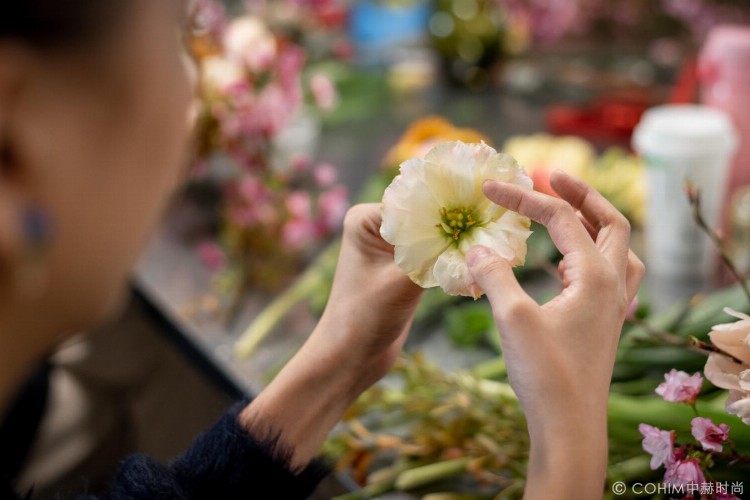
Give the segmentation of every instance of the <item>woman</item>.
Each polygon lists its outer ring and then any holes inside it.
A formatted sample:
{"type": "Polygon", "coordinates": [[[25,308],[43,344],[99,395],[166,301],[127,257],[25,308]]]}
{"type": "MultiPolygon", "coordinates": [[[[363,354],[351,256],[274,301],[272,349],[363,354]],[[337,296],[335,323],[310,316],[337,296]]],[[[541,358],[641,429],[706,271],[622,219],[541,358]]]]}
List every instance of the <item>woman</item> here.
{"type": "MultiPolygon", "coordinates": [[[[182,0],[23,0],[4,5],[0,20],[0,415],[5,412],[23,379],[70,333],[92,326],[111,315],[121,302],[129,271],[179,178],[190,122],[193,71],[179,43],[186,6],[182,0]]],[[[565,288],[557,298],[540,307],[520,288],[507,262],[487,248],[476,247],[468,255],[471,273],[490,299],[502,339],[510,380],[526,413],[531,442],[527,498],[600,498],[607,461],[606,415],[608,390],[620,328],[643,274],[643,264],[628,250],[629,225],[611,205],[588,186],[559,172],[551,178],[559,199],[492,182],[485,184],[485,194],[494,202],[544,223],[564,257],[560,269],[565,288]]],[[[322,474],[313,459],[326,436],[355,398],[389,371],[405,340],[421,291],[393,263],[393,249],[380,238],[378,206],[354,206],[346,217],[341,254],[328,307],[306,343],[275,379],[251,404],[231,411],[170,466],[162,466],[144,457],[132,457],[124,461],[109,498],[305,498],[322,474]]],[[[9,484],[0,484],[1,498],[12,498],[9,484]]]]}

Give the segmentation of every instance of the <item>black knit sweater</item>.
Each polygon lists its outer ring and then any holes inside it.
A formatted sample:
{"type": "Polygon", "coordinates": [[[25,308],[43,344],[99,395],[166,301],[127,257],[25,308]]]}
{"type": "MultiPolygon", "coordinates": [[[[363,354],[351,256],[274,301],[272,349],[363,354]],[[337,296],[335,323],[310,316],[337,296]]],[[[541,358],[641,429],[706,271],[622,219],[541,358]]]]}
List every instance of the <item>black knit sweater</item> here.
{"type": "MultiPolygon", "coordinates": [[[[212,427],[197,439],[193,445],[181,456],[166,466],[144,455],[133,455],[123,461],[108,493],[102,496],[80,495],[77,500],[226,500],[279,499],[290,500],[307,498],[328,471],[320,462],[314,461],[303,470],[293,473],[289,467],[290,450],[280,445],[278,435],[267,438],[249,435],[237,422],[237,417],[244,405],[239,403],[229,411],[212,427]]],[[[8,484],[0,484],[0,499],[21,499],[8,484]]]]}

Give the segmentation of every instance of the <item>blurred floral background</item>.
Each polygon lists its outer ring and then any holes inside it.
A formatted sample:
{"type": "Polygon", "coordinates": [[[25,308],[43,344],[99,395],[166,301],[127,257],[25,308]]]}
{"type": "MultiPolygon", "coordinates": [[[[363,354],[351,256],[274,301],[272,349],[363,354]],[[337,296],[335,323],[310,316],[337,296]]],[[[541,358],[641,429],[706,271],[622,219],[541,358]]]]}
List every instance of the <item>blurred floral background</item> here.
{"type": "MultiPolygon", "coordinates": [[[[213,285],[182,311],[192,322],[219,317],[239,355],[226,363],[269,366],[268,353],[257,350],[282,335],[303,308],[312,320],[324,307],[335,263],[341,223],[350,204],[378,200],[402,163],[444,140],[482,141],[514,156],[532,178],[537,190],[552,194],[548,175],[558,167],[592,184],[632,221],[634,248],[643,250],[642,227],[648,223],[646,166],[630,146],[633,132],[647,108],[668,103],[698,103],[716,75],[701,67],[698,56],[714,29],[727,23],[748,30],[750,7],[745,0],[261,0],[225,2],[198,0],[189,46],[200,67],[201,106],[190,177],[176,201],[174,223],[181,240],[200,260],[213,285]],[[263,304],[250,319],[240,313],[251,300],[263,304]]],[[[396,490],[427,499],[521,498],[527,447],[523,418],[507,382],[496,330],[487,302],[460,300],[433,289],[426,292],[405,357],[389,381],[366,394],[331,440],[328,451],[358,490],[345,498],[366,498],[396,490]]],[[[691,492],[693,498],[743,498],[739,483],[750,475],[750,428],[725,410],[726,390],[741,391],[703,372],[708,353],[727,353],[709,334],[714,326],[732,320],[722,308],[750,312],[750,300],[734,282],[745,278],[717,264],[716,276],[700,293],[678,287],[673,297],[646,286],[633,306],[623,333],[610,404],[610,482],[712,483],[711,492],[691,492]],[[654,442],[670,449],[653,468],[654,442]],[[673,396],[686,387],[694,389],[686,399],[673,396]],[[713,442],[702,438],[716,424],[713,442]],[[726,495],[715,486],[726,482],[726,495]]],[[[558,255],[544,229],[534,225],[526,265],[516,273],[541,302],[555,294],[558,255]]],[[[741,271],[750,249],[746,218],[707,222],[708,230],[719,230],[717,252],[741,271]]],[[[735,62],[750,75],[750,56],[735,62]]],[[[735,206],[728,195],[722,202],[725,215],[735,206]]],[[[292,355],[288,350],[276,353],[275,365],[292,355]]]]}

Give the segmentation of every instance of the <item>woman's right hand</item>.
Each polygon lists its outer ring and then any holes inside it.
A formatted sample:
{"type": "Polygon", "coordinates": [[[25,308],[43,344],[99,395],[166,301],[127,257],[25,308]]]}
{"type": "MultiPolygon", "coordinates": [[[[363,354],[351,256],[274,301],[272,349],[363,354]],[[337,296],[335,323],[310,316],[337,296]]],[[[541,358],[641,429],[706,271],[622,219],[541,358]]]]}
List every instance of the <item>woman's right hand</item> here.
{"type": "Polygon", "coordinates": [[[527,216],[547,227],[553,241],[563,255],[559,270],[564,285],[560,295],[540,306],[521,288],[506,260],[485,247],[475,247],[466,255],[473,278],[488,296],[499,330],[510,382],[526,414],[531,443],[530,459],[526,492],[527,498],[601,498],[607,462],[607,401],[618,341],[628,306],[634,298],[644,273],[644,266],[629,248],[630,224],[605,198],[585,183],[559,171],[551,177],[551,186],[562,199],[519,189],[513,185],[487,181],[484,186],[485,196],[499,205],[527,216]]]}

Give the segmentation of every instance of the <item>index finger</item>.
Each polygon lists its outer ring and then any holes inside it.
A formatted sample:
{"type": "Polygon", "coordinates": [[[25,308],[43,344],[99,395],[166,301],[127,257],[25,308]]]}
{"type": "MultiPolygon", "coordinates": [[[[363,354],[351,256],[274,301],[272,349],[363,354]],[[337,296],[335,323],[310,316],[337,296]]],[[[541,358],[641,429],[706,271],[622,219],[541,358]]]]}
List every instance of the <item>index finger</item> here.
{"type": "Polygon", "coordinates": [[[594,243],[584,227],[579,221],[573,208],[568,202],[536,191],[528,191],[511,184],[487,180],[483,186],[484,195],[496,204],[530,218],[546,227],[554,243],[564,256],[577,250],[589,253],[597,252],[594,243]]]}
{"type": "Polygon", "coordinates": [[[556,171],[551,177],[551,184],[556,193],[578,210],[594,230],[596,245],[604,256],[614,265],[620,275],[624,276],[627,267],[630,242],[630,226],[626,218],[607,200],[600,193],[584,182],[561,171],[556,171]]]}

